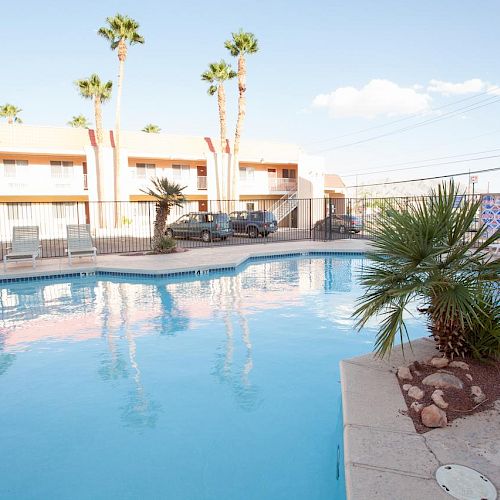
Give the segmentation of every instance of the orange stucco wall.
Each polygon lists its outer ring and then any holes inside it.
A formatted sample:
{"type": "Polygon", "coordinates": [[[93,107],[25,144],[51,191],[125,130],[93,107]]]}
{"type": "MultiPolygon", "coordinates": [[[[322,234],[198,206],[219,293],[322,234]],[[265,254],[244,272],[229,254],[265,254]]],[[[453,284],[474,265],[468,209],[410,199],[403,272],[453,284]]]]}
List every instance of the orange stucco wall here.
{"type": "Polygon", "coordinates": [[[33,154],[17,153],[0,153],[0,162],[5,159],[10,160],[27,160],[29,165],[50,165],[50,161],[72,161],[76,165],[80,165],[87,160],[84,155],[76,155],[72,156],[64,155],[56,155],[58,154],[50,155],[33,154]]]}

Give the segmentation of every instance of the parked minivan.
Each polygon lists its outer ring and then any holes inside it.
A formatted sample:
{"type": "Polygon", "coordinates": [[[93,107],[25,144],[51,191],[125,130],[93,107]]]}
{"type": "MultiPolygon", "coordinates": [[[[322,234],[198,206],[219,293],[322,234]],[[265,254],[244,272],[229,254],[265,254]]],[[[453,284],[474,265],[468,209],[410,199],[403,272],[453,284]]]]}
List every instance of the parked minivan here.
{"type": "Polygon", "coordinates": [[[228,236],[232,236],[233,232],[230,227],[229,216],[225,213],[201,212],[192,212],[181,217],[175,222],[168,225],[166,229],[165,234],[170,237],[193,238],[201,238],[202,241],[209,242],[213,239],[218,239],[225,240],[228,236]]]}

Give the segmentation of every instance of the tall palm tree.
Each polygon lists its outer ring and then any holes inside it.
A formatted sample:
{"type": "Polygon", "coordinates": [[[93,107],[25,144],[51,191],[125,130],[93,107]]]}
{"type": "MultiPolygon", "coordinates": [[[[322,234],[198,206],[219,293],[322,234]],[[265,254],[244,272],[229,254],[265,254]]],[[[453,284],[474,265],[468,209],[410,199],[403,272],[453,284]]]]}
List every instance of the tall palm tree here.
{"type": "Polygon", "coordinates": [[[121,197],[119,180],[120,172],[120,132],[121,110],[121,101],[124,72],[124,65],[127,55],[127,43],[131,45],[144,43],[144,38],[138,33],[139,25],[136,21],[124,15],[118,13],[113,17],[106,18],[107,26],[99,29],[98,34],[109,41],[111,50],[118,49],[117,53],[119,62],[119,68],[116,103],[115,130],[115,161],[114,184],[115,200],[119,202],[121,197]]]}
{"type": "MultiPolygon", "coordinates": [[[[112,81],[102,82],[97,74],[92,74],[89,78],[78,80],[75,82],[80,94],[83,98],[93,100],[94,106],[96,133],[96,174],[98,201],[103,201],[103,189],[104,183],[102,167],[101,149],[104,137],[102,123],[102,104],[110,99],[112,90],[112,81]]],[[[103,226],[104,224],[102,210],[99,208],[99,223],[103,226]]]]}
{"type": "Polygon", "coordinates": [[[154,223],[153,249],[157,250],[161,248],[160,244],[164,236],[166,223],[169,215],[172,208],[176,206],[180,207],[185,201],[185,197],[182,192],[187,186],[181,187],[179,184],[170,182],[166,177],[152,179],[152,187],[141,191],[146,194],[156,199],[156,215],[154,223]]]}
{"type": "Polygon", "coordinates": [[[233,149],[233,161],[231,177],[232,180],[230,188],[230,198],[235,196],[236,192],[238,169],[238,161],[240,142],[244,119],[246,114],[246,73],[247,75],[245,55],[254,54],[259,50],[258,42],[253,33],[241,31],[232,33],[232,39],[225,42],[225,46],[233,57],[238,57],[238,112],[233,149]]]}
{"type": "Polygon", "coordinates": [[[160,133],[161,129],[158,125],[149,123],[151,124],[146,124],[142,130],[142,131],[148,133],[160,133]]]}
{"type": "Polygon", "coordinates": [[[11,104],[8,103],[0,107],[0,116],[7,118],[7,122],[10,124],[16,123],[20,124],[23,121],[17,115],[23,110],[11,104]]]}
{"type": "Polygon", "coordinates": [[[75,128],[84,128],[88,129],[89,128],[91,124],[90,123],[84,115],[80,114],[81,115],[75,115],[73,116],[71,121],[67,122],[68,125],[75,128]]]}
{"type": "MultiPolygon", "coordinates": [[[[201,75],[202,80],[209,83],[208,94],[213,96],[217,93],[220,127],[220,141],[221,163],[224,164],[224,155],[226,148],[227,137],[226,116],[226,98],[224,84],[225,81],[235,78],[238,74],[223,60],[209,64],[209,69],[201,75]]],[[[216,165],[216,182],[217,198],[221,200],[222,189],[219,171],[216,165]]]]}
{"type": "Polygon", "coordinates": [[[375,349],[381,357],[389,353],[397,336],[402,342],[407,333],[404,314],[410,303],[419,305],[418,311],[426,314],[429,328],[439,350],[449,357],[473,355],[479,357],[500,356],[500,304],[493,286],[500,281],[500,260],[488,259],[486,249],[498,236],[485,237],[485,226],[475,233],[469,233],[482,203],[460,197],[460,190],[452,183],[443,184],[428,197],[406,204],[389,207],[380,213],[372,230],[374,250],[368,253],[369,263],[362,271],[361,281],[366,291],[358,302],[354,315],[358,318],[358,327],[362,327],[374,316],[381,315],[375,349]],[[456,201],[462,199],[458,207],[456,201]]]}

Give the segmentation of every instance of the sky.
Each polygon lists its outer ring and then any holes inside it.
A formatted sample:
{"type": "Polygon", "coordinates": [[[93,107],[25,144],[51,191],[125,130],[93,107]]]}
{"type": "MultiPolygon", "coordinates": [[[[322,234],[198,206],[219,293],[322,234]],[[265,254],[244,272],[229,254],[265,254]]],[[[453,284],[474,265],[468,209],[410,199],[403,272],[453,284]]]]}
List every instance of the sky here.
{"type": "MultiPolygon", "coordinates": [[[[64,126],[74,115],[82,113],[92,120],[92,104],[79,97],[73,82],[96,71],[102,78],[116,81],[118,66],[116,55],[96,32],[108,16],[119,12],[137,19],[146,44],[130,48],[126,64],[123,96],[122,129],[139,130],[147,123],[157,123],[165,133],[214,136],[218,134],[217,100],[206,93],[207,84],[199,78],[209,63],[224,58],[237,66],[223,44],[239,28],[253,32],[259,40],[260,52],[248,57],[247,114],[242,137],[296,143],[308,153],[325,156],[327,171],[341,174],[348,185],[388,182],[493,168],[500,164],[500,151],[500,73],[498,43],[500,2],[463,0],[375,1],[342,0],[209,2],[186,0],[182,2],[91,0],[85,2],[45,1],[3,2],[0,47],[2,75],[0,79],[0,105],[7,101],[23,109],[21,116],[25,124],[64,126]]],[[[475,191],[500,191],[500,171],[479,173],[475,191]]],[[[237,96],[236,82],[227,84],[229,136],[234,134],[237,96]]],[[[105,126],[112,127],[114,120],[114,101],[109,102],[104,109],[105,126]]],[[[387,185],[380,189],[400,193],[420,183],[387,185]]],[[[469,177],[459,177],[466,184],[469,177]]]]}

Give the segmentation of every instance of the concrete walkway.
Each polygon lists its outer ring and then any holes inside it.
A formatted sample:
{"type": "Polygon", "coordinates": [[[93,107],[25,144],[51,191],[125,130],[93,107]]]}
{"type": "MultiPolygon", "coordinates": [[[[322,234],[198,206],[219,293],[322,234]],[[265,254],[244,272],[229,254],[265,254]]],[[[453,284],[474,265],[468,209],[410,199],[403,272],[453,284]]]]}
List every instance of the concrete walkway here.
{"type": "Polygon", "coordinates": [[[356,239],[346,239],[329,242],[299,241],[232,246],[213,248],[205,248],[191,249],[182,253],[159,255],[146,255],[126,256],[118,254],[106,255],[98,255],[95,265],[89,257],[74,259],[73,266],[69,266],[68,258],[44,259],[38,259],[36,269],[32,269],[31,264],[26,262],[8,263],[7,272],[0,270],[0,279],[85,272],[106,271],[141,273],[163,273],[193,270],[202,270],[221,267],[235,267],[239,265],[251,256],[277,255],[296,252],[319,251],[360,252],[366,251],[369,244],[366,240],[356,239]]]}
{"type": "Polygon", "coordinates": [[[413,353],[407,346],[404,359],[399,347],[395,349],[389,360],[377,360],[372,354],[341,361],[341,373],[344,427],[344,441],[347,500],[386,500],[390,499],[407,500],[448,500],[452,498],[439,487],[434,477],[437,467],[446,464],[458,464],[470,467],[484,474],[500,489],[500,401],[497,401],[494,409],[453,421],[448,427],[432,430],[424,434],[417,434],[410,418],[402,413],[408,410],[395,375],[396,367],[416,361],[422,361],[436,354],[434,342],[426,337],[412,342],[413,353]]]}

